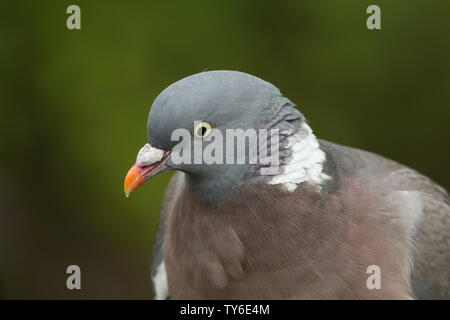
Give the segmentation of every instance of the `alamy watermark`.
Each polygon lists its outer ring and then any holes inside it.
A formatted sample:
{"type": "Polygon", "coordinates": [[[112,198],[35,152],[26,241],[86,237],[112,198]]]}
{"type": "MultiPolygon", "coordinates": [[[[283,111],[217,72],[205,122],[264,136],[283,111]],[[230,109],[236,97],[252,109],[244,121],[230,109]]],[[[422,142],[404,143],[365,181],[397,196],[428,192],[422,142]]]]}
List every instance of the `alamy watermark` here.
{"type": "Polygon", "coordinates": [[[184,164],[258,164],[263,165],[261,172],[262,175],[270,175],[278,172],[280,162],[279,151],[279,129],[226,129],[222,131],[211,127],[208,123],[200,121],[194,121],[194,138],[189,130],[182,128],[175,129],[172,133],[170,140],[180,142],[172,149],[171,158],[172,162],[177,165],[184,164]]]}
{"type": "Polygon", "coordinates": [[[375,5],[371,5],[366,9],[366,13],[371,15],[367,18],[366,25],[369,30],[374,30],[374,29],[378,30],[381,29],[381,10],[379,6],[375,5]]]}
{"type": "Polygon", "coordinates": [[[367,267],[366,272],[366,273],[371,275],[367,278],[366,285],[369,290],[377,289],[381,289],[381,270],[379,266],[377,265],[371,265],[367,267]]]}
{"type": "Polygon", "coordinates": [[[69,16],[68,16],[66,21],[66,25],[69,30],[77,30],[81,29],[81,10],[79,6],[77,5],[69,5],[66,10],[66,13],[71,15],[69,16]]]}
{"type": "Polygon", "coordinates": [[[66,270],[66,273],[70,275],[67,279],[66,282],[66,286],[69,290],[73,290],[75,289],[80,290],[81,288],[81,270],[79,266],[77,265],[69,265],[66,270]]]}

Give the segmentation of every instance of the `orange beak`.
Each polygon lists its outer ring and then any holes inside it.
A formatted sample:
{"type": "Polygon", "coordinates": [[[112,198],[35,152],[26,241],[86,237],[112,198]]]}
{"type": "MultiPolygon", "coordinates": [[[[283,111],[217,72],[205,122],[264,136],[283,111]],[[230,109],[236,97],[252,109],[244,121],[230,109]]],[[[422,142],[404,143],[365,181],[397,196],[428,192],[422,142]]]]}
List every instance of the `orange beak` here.
{"type": "Polygon", "coordinates": [[[164,154],[163,158],[159,161],[149,165],[142,166],[137,163],[131,167],[127,174],[125,178],[124,185],[124,191],[127,198],[130,194],[145,182],[157,174],[166,170],[167,170],[166,161],[170,153],[166,151],[164,154]]]}

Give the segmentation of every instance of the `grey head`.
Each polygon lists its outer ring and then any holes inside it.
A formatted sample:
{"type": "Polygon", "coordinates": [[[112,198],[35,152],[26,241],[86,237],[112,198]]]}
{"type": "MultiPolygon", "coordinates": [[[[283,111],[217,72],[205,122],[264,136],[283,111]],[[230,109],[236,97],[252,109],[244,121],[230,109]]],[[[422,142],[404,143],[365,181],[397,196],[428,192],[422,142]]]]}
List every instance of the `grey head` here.
{"type": "MultiPolygon", "coordinates": [[[[181,128],[193,133],[195,124],[200,121],[210,123],[213,129],[221,132],[225,138],[227,129],[267,129],[278,128],[280,132],[280,149],[283,149],[283,138],[301,130],[301,123],[305,120],[303,116],[295,107],[293,103],[283,96],[275,86],[259,78],[245,73],[234,71],[208,71],[189,76],[174,83],[164,90],[155,100],[150,110],[147,127],[149,144],[155,148],[171,151],[180,141],[172,139],[172,133],[176,130],[181,128]]],[[[166,163],[167,169],[174,169],[184,171],[187,175],[187,181],[193,191],[208,201],[215,201],[238,190],[243,186],[260,180],[259,169],[264,164],[248,164],[249,155],[245,154],[246,162],[242,164],[226,164],[224,159],[223,164],[189,163],[176,164],[169,158],[166,163]]],[[[208,140],[201,140],[203,151],[215,138],[208,140]]],[[[192,154],[194,154],[194,139],[198,139],[192,133],[191,137],[192,154]]],[[[284,157],[289,157],[288,152],[280,155],[284,157]]],[[[246,146],[245,153],[249,152],[250,148],[246,146]]]]}

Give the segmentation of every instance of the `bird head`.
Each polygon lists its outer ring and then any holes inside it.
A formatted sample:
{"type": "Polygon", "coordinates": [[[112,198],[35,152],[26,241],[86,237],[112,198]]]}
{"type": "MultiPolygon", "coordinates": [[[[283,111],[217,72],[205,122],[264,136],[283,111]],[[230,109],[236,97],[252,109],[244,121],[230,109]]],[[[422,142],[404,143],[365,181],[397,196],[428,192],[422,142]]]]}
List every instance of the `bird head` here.
{"type": "MultiPolygon", "coordinates": [[[[244,153],[240,155],[235,146],[228,144],[230,139],[237,140],[253,129],[258,136],[258,130],[268,130],[268,135],[262,138],[270,145],[272,134],[276,128],[279,133],[279,149],[283,151],[284,138],[301,129],[304,119],[302,115],[287,98],[284,98],[278,89],[270,83],[251,75],[235,71],[208,71],[189,76],[174,83],[165,89],[155,100],[150,110],[147,125],[148,143],[139,151],[135,165],[130,169],[125,179],[124,190],[127,196],[150,178],[161,172],[169,170],[181,170],[187,174],[188,182],[199,195],[212,199],[236,189],[261,177],[260,170],[266,164],[249,161],[253,149],[257,158],[262,146],[252,146],[248,136],[244,140],[245,146],[244,153]],[[212,155],[214,162],[204,158],[205,154],[212,155]],[[232,131],[234,135],[229,138],[227,134],[232,131]],[[243,157],[242,161],[238,160],[239,155],[243,157]]],[[[280,157],[289,158],[289,150],[280,157]]]]}

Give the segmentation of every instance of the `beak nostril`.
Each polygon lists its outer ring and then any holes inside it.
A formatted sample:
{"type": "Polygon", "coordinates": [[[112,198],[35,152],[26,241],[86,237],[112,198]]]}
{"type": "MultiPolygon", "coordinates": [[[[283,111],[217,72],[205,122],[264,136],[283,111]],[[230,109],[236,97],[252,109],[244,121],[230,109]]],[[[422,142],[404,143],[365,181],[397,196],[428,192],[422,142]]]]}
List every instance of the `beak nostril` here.
{"type": "Polygon", "coordinates": [[[126,197],[146,181],[152,177],[160,172],[167,170],[166,160],[169,156],[171,152],[154,148],[149,144],[147,144],[139,151],[136,163],[128,172],[125,179],[124,184],[124,190],[126,197]]]}
{"type": "Polygon", "coordinates": [[[136,161],[137,164],[141,166],[146,166],[150,165],[159,161],[163,158],[164,154],[164,151],[153,147],[149,144],[147,143],[139,152],[136,161]]]}

